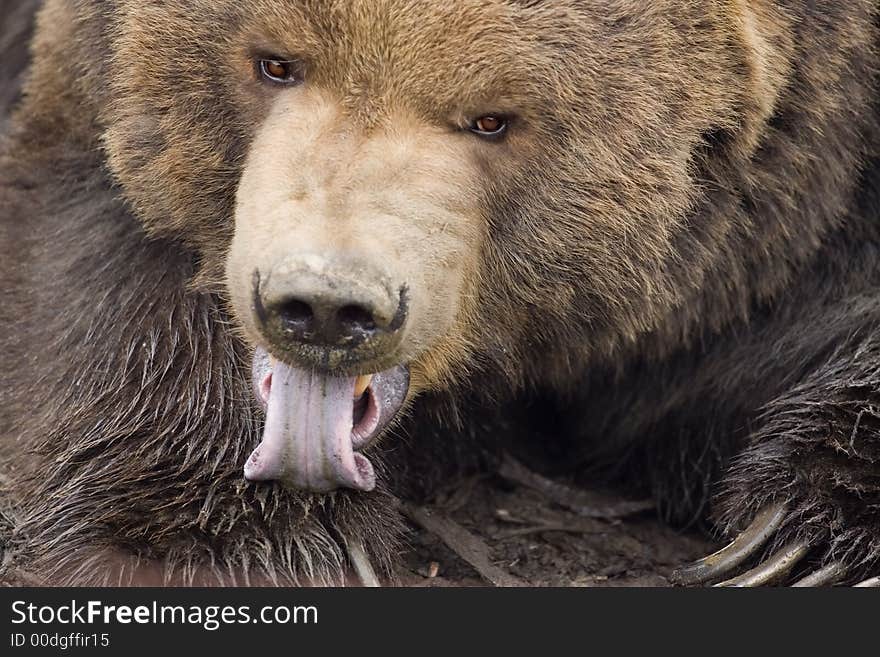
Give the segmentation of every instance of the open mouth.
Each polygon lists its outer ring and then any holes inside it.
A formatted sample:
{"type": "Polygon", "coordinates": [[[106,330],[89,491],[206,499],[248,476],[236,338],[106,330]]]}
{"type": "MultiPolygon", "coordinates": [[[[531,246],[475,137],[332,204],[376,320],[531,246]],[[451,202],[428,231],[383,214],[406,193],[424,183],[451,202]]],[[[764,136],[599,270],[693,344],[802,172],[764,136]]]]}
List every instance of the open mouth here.
{"type": "Polygon", "coordinates": [[[291,487],[317,492],[327,492],[343,487],[367,492],[375,489],[376,479],[373,464],[359,451],[372,443],[396,416],[405,401],[409,386],[408,370],[402,365],[374,375],[354,377],[336,377],[320,372],[292,367],[272,357],[260,347],[254,355],[253,368],[254,394],[267,412],[263,440],[245,464],[245,477],[251,481],[277,480],[291,487]]]}

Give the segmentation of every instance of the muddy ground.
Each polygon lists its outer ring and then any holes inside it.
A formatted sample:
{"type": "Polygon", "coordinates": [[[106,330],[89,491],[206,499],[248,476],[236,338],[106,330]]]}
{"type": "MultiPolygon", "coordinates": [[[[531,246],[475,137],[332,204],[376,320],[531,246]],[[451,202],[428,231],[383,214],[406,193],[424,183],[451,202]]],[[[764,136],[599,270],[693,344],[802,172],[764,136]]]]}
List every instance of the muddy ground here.
{"type": "Polygon", "coordinates": [[[406,512],[413,521],[412,550],[406,553],[398,572],[399,584],[410,586],[478,586],[497,585],[615,587],[638,586],[670,586],[670,572],[679,565],[706,555],[716,547],[706,537],[696,533],[679,533],[664,525],[650,508],[638,511],[640,503],[607,497],[601,499],[609,513],[581,508],[558,490],[540,491],[531,486],[497,476],[481,476],[459,483],[442,494],[428,507],[407,507],[406,512]],[[618,512],[627,516],[618,518],[584,517],[585,512],[592,515],[613,515],[618,512]]]}

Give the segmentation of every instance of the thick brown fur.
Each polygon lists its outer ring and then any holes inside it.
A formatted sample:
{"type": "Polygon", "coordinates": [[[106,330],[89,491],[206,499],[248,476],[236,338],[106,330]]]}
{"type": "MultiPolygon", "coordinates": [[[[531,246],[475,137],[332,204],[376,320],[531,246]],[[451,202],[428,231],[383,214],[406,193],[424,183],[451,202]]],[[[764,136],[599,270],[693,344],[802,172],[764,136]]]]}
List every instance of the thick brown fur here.
{"type": "Polygon", "coordinates": [[[806,2],[801,0],[528,1],[465,2],[278,0],[164,2],[48,0],[40,16],[24,103],[12,120],[0,161],[0,346],[0,445],[12,525],[9,563],[63,584],[135,579],[139,562],[159,563],[166,581],[330,581],[342,577],[345,541],[362,542],[380,565],[391,563],[402,528],[391,497],[435,476],[436,455],[454,451],[431,421],[468,418],[465,408],[540,394],[565,411],[564,431],[547,451],[591,474],[622,472],[654,490],[668,518],[681,522],[704,514],[713,491],[722,528],[732,532],[769,500],[786,499],[793,510],[777,541],[803,535],[822,542],[816,560],[845,559],[855,578],[880,561],[880,491],[878,231],[877,5],[871,0],[806,2]],[[281,43],[328,64],[314,74],[364,134],[379,130],[401,105],[433,135],[452,116],[499,106],[518,115],[508,140],[469,149],[465,162],[479,176],[479,237],[467,238],[479,261],[463,288],[466,300],[447,333],[426,344],[412,362],[421,397],[405,429],[407,449],[388,450],[376,493],[310,496],[243,482],[240,467],[258,439],[260,419],[248,392],[247,345],[221,279],[234,227],[236,189],[252,143],[271,104],[249,88],[248,51],[281,43]]]}

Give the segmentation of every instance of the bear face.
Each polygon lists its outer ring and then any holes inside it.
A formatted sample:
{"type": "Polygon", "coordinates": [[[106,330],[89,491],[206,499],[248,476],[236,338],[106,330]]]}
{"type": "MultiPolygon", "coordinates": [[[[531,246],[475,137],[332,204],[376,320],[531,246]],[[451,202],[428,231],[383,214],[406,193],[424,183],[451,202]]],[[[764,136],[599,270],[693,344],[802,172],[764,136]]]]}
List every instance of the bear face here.
{"type": "Polygon", "coordinates": [[[772,112],[783,60],[772,41],[779,21],[753,12],[710,12],[692,3],[591,3],[465,2],[446,7],[416,1],[348,2],[211,2],[176,5],[119,1],[111,56],[100,75],[108,81],[103,117],[109,165],[149,234],[182,240],[196,249],[202,261],[201,281],[225,281],[224,292],[245,338],[267,365],[254,378],[273,427],[291,414],[320,413],[322,430],[301,428],[305,443],[318,454],[343,452],[342,463],[321,455],[308,467],[341,472],[329,479],[288,472],[290,436],[279,435],[255,452],[251,472],[255,478],[277,478],[282,471],[309,489],[325,490],[337,483],[367,489],[373,486],[371,470],[346,442],[343,416],[359,416],[351,401],[366,389],[385,403],[362,410],[364,442],[373,439],[404,403],[426,390],[447,390],[475,370],[495,370],[512,390],[545,377],[568,378],[594,353],[656,327],[713,264],[715,228],[706,217],[704,256],[690,264],[685,281],[676,266],[682,239],[699,206],[707,136],[724,135],[727,158],[748,158],[757,146],[754,132],[772,112]],[[322,387],[308,410],[271,400],[273,378],[303,392],[322,387]],[[327,386],[339,378],[346,382],[331,394],[327,386]],[[545,352],[554,366],[530,356],[545,352]]]}
{"type": "Polygon", "coordinates": [[[185,8],[122,2],[109,79],[105,138],[113,170],[150,233],[176,236],[199,248],[205,270],[220,279],[226,270],[233,306],[249,337],[258,341],[251,317],[252,275],[271,242],[282,251],[296,235],[307,252],[347,251],[390,274],[394,287],[411,289],[407,336],[394,353],[375,360],[376,368],[398,361],[415,362],[414,390],[446,385],[475,350],[490,358],[522,343],[526,324],[541,312],[547,333],[568,332],[571,305],[590,303],[585,324],[621,323],[624,310],[637,304],[645,325],[652,324],[652,306],[669,305],[678,291],[664,277],[664,260],[692,212],[698,190],[696,154],[710,132],[745,130],[747,101],[736,76],[748,54],[735,22],[668,3],[647,10],[578,2],[551,10],[537,3],[465,3],[446,10],[416,2],[344,3],[249,3],[246,11],[233,2],[189,3],[185,8]],[[259,79],[255,66],[268,57],[294,61],[300,80],[285,88],[259,79]],[[510,117],[508,129],[500,139],[483,139],[467,129],[482,116],[510,117]],[[216,24],[236,26],[220,40],[211,35],[216,24]],[[484,319],[502,314],[504,325],[484,319]],[[492,325],[492,336],[478,327],[492,325]]]}

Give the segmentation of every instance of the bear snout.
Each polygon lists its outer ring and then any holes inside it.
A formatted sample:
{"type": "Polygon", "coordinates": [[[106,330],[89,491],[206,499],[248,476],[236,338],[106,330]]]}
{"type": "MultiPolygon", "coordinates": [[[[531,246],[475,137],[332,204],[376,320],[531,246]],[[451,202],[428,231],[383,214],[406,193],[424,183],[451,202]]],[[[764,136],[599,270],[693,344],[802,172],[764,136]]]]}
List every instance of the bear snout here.
{"type": "Polygon", "coordinates": [[[254,271],[252,279],[252,304],[257,327],[271,349],[292,365],[317,369],[360,369],[377,360],[386,360],[400,344],[409,314],[408,288],[404,282],[392,282],[392,277],[377,265],[349,258],[307,254],[290,255],[254,271]]]}

